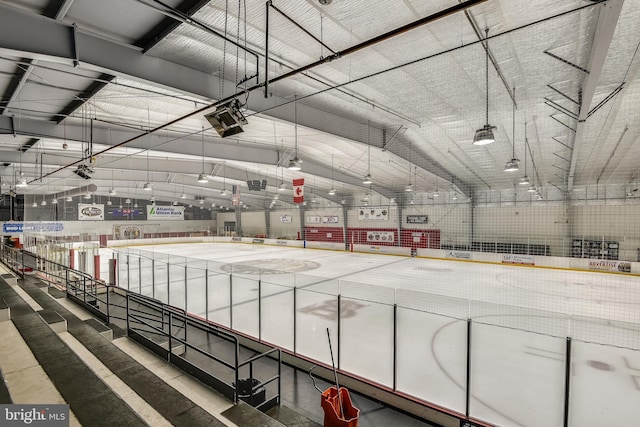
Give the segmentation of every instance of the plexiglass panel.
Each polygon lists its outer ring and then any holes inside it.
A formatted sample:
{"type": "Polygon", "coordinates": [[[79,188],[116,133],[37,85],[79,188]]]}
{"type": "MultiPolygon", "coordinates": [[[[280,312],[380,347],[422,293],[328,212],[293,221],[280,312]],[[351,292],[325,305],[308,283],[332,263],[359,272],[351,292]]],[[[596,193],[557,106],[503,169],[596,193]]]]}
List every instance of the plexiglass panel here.
{"type": "Polygon", "coordinates": [[[154,291],[153,282],[155,273],[153,267],[153,260],[146,257],[141,257],[140,260],[141,291],[141,294],[150,297],[154,297],[154,291]]]}
{"type": "Polygon", "coordinates": [[[337,296],[317,292],[309,291],[305,289],[297,289],[296,293],[297,303],[297,310],[296,314],[297,320],[296,340],[297,352],[311,358],[330,365],[331,360],[326,329],[330,329],[331,336],[334,347],[334,357],[337,357],[337,314],[337,296]]]}
{"type": "MultiPolygon", "coordinates": [[[[471,367],[471,392],[470,413],[472,417],[497,425],[506,427],[535,426],[561,427],[563,419],[565,351],[566,344],[564,339],[474,322],[472,326],[471,367]]],[[[585,425],[599,425],[590,423],[585,425]]]]}
{"type": "Polygon", "coordinates": [[[168,304],[182,309],[186,309],[186,295],[185,291],[186,281],[186,265],[174,264],[170,262],[174,260],[170,260],[169,269],[169,297],[168,304]]]}
{"type": "Polygon", "coordinates": [[[398,338],[397,387],[399,391],[429,402],[446,407],[461,413],[465,411],[466,394],[465,390],[466,378],[466,321],[405,308],[399,308],[397,315],[398,338]]]}
{"type": "Polygon", "coordinates": [[[293,350],[294,324],[294,292],[292,288],[262,281],[261,330],[261,338],[265,341],[277,345],[286,349],[293,350]]]}
{"type": "Polygon", "coordinates": [[[129,255],[128,260],[129,262],[128,267],[128,271],[129,285],[128,289],[133,292],[140,293],[141,286],[140,279],[140,265],[141,261],[139,255],[129,255]]]}
{"type": "Polygon", "coordinates": [[[258,324],[258,280],[253,278],[249,278],[236,275],[232,276],[232,328],[239,331],[250,335],[257,338],[259,333],[258,324]]]}
{"type": "Polygon", "coordinates": [[[340,368],[378,383],[389,387],[393,387],[393,306],[356,299],[342,297],[340,307],[341,328],[340,335],[340,368]],[[361,351],[364,347],[367,351],[361,351]]]}
{"type": "Polygon", "coordinates": [[[118,253],[117,258],[116,266],[118,274],[117,283],[119,287],[125,289],[129,289],[128,285],[129,281],[128,276],[128,255],[120,253],[118,253]]]}
{"type": "Polygon", "coordinates": [[[640,417],[640,352],[632,350],[576,341],[572,341],[572,368],[570,401],[569,426],[573,427],[592,426],[631,426],[638,425],[640,417]]]}
{"type": "Polygon", "coordinates": [[[230,328],[230,277],[226,274],[215,273],[209,270],[208,275],[207,289],[208,307],[208,320],[230,328]]]}
{"type": "Polygon", "coordinates": [[[206,318],[206,303],[207,299],[206,290],[206,262],[202,261],[190,262],[187,266],[187,311],[192,314],[202,318],[206,318]]]}

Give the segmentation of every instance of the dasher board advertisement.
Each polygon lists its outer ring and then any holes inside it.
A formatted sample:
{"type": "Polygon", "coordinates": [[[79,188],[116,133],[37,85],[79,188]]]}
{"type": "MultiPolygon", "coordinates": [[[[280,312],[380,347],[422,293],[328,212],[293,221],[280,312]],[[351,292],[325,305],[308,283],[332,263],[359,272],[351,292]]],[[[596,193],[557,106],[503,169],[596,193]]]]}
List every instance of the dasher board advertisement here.
{"type": "Polygon", "coordinates": [[[147,220],[168,220],[179,221],[184,220],[184,206],[167,206],[147,205],[147,220]]]}
{"type": "Polygon", "coordinates": [[[78,220],[104,220],[104,204],[78,204],[78,220]]]}

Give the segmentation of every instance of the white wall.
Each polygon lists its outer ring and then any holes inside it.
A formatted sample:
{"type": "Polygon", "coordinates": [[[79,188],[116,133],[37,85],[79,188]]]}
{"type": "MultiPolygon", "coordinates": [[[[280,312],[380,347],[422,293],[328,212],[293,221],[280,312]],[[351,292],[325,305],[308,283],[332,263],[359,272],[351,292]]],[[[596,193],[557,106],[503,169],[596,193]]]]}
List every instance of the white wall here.
{"type": "Polygon", "coordinates": [[[640,205],[612,205],[585,205],[571,206],[570,210],[571,214],[570,231],[572,237],[598,240],[600,239],[618,241],[620,245],[620,259],[637,260],[640,246],[640,205]]]}
{"type": "Polygon", "coordinates": [[[273,210],[269,212],[270,218],[270,237],[275,238],[298,239],[298,234],[301,230],[300,210],[296,208],[291,209],[287,209],[273,210]],[[289,224],[281,221],[283,216],[289,217],[291,221],[289,224]]]}
{"type": "Polygon", "coordinates": [[[241,218],[242,234],[245,236],[266,235],[266,213],[261,210],[259,211],[251,211],[241,212],[241,218]]]}
{"type": "Polygon", "coordinates": [[[404,207],[401,220],[403,229],[427,230],[432,229],[440,230],[441,244],[464,245],[470,244],[471,238],[471,208],[469,203],[460,203],[458,204],[412,206],[404,207]],[[407,224],[406,219],[407,215],[428,215],[428,224],[407,224]]]}

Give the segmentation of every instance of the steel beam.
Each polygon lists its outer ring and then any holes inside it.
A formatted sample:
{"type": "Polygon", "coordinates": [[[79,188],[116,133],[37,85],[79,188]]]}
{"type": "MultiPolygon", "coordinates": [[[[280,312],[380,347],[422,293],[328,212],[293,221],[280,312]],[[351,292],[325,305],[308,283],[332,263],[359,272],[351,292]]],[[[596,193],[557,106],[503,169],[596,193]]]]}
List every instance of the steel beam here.
{"type": "MultiPolygon", "coordinates": [[[[76,59],[74,44],[80,54],[79,59],[82,68],[128,78],[209,101],[222,99],[218,89],[222,86],[218,77],[161,58],[146,56],[140,48],[114,42],[77,30],[74,37],[73,27],[57,21],[29,13],[0,2],[0,54],[30,58],[40,58],[73,66],[76,59]]],[[[340,115],[304,105],[305,112],[297,124],[359,143],[367,143],[367,124],[353,121],[340,115]]],[[[260,96],[250,96],[246,107],[252,112],[267,112],[270,117],[291,122],[296,121],[289,109],[281,106],[288,104],[290,100],[274,96],[265,99],[260,96]]],[[[445,181],[456,182],[463,188],[467,185],[422,153],[426,167],[445,181]]],[[[371,128],[371,141],[383,141],[383,130],[371,128]]],[[[361,44],[345,50],[342,55],[365,47],[361,44]]],[[[449,9],[461,10],[473,2],[466,2],[449,9]]],[[[389,150],[409,161],[400,151],[389,150]]],[[[225,82],[226,87],[236,87],[234,82],[225,82]]],[[[390,36],[385,34],[369,42],[374,43],[378,38],[390,36]]],[[[402,31],[409,30],[403,27],[402,31]]]]}
{"type": "Polygon", "coordinates": [[[620,14],[623,4],[623,0],[610,0],[596,6],[597,20],[597,25],[593,39],[593,43],[590,56],[587,67],[589,71],[584,80],[581,91],[582,95],[581,100],[580,111],[574,137],[573,148],[570,167],[567,180],[567,192],[572,191],[575,172],[580,151],[581,144],[586,132],[586,120],[588,116],[595,92],[597,87],[620,14]]]}
{"type": "Polygon", "coordinates": [[[3,99],[4,106],[0,106],[0,115],[5,115],[10,108],[10,104],[16,100],[20,93],[25,83],[28,81],[29,77],[38,61],[34,59],[27,59],[28,65],[18,65],[16,75],[14,82],[10,85],[2,99],[3,99]]]}
{"type": "MultiPolygon", "coordinates": [[[[22,136],[81,142],[86,136],[86,129],[80,124],[67,123],[63,126],[54,123],[25,118],[15,121],[8,117],[0,117],[0,135],[22,136]]],[[[210,135],[205,146],[204,157],[226,160],[268,165],[278,165],[279,155],[277,147],[271,148],[258,144],[229,144],[226,140],[215,137],[212,142],[210,135]]],[[[163,152],[191,155],[198,158],[202,156],[201,138],[198,134],[186,138],[182,135],[167,142],[167,134],[146,134],[143,140],[135,140],[126,146],[131,149],[139,149],[141,153],[145,150],[157,146],[163,152]]],[[[120,142],[140,135],[139,131],[123,128],[110,128],[94,126],[93,139],[94,144],[110,147],[120,142]]],[[[336,171],[306,158],[304,164],[305,173],[308,173],[357,187],[364,187],[359,178],[336,171]]],[[[111,168],[110,163],[115,162],[123,157],[106,153],[98,157],[96,167],[111,168]]],[[[371,189],[389,198],[394,196],[393,189],[377,184],[371,189]]],[[[1,152],[5,160],[17,162],[21,160],[10,152],[1,152]]],[[[178,172],[172,168],[173,163],[160,166],[160,170],[178,172]]],[[[146,163],[128,168],[146,171],[146,163]]],[[[62,166],[69,164],[73,158],[65,157],[62,166]]],[[[246,171],[235,179],[246,180],[246,171]]],[[[49,158],[46,163],[58,165],[49,158]]],[[[190,173],[196,173],[191,162],[190,173]]],[[[29,158],[23,157],[22,162],[28,162],[29,158]]],[[[78,152],[78,159],[82,156],[78,152]]]]}

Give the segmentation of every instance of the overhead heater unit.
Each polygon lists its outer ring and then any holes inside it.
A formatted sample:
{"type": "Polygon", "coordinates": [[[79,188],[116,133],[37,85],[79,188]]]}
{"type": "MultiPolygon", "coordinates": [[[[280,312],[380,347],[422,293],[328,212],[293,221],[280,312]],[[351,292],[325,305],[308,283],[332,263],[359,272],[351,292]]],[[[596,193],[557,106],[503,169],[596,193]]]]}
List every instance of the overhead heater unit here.
{"type": "Polygon", "coordinates": [[[91,168],[85,165],[80,165],[72,172],[74,173],[80,177],[86,179],[91,179],[91,174],[95,173],[94,172],[91,168]]]}
{"type": "Polygon", "coordinates": [[[215,111],[205,116],[205,117],[221,137],[228,137],[243,132],[242,126],[248,124],[248,122],[240,110],[240,103],[236,98],[230,101],[217,107],[215,111]]]}

